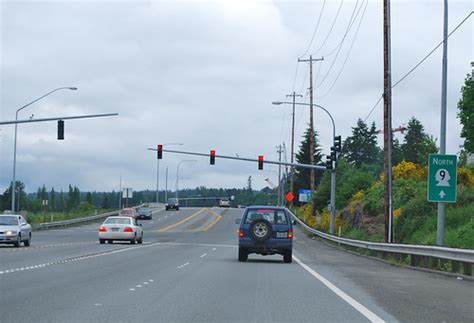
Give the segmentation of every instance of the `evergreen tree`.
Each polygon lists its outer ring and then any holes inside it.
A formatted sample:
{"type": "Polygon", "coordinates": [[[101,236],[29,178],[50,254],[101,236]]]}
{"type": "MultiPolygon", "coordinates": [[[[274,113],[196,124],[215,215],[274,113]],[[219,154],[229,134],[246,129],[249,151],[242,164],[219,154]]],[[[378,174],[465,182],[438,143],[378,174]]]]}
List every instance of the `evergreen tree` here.
{"type": "Polygon", "coordinates": [[[428,154],[438,152],[436,144],[433,138],[429,136],[424,132],[424,128],[420,121],[413,117],[409,121],[407,128],[407,132],[405,136],[403,144],[402,143],[401,148],[403,155],[403,159],[406,161],[412,162],[419,165],[426,165],[428,158],[428,154]]]}
{"type": "Polygon", "coordinates": [[[461,91],[462,96],[458,104],[458,117],[462,125],[461,136],[465,139],[464,144],[464,150],[468,153],[474,154],[474,80],[472,74],[467,76],[465,83],[461,91]]]}
{"type": "MultiPolygon", "coordinates": [[[[296,161],[301,164],[311,164],[310,139],[310,128],[308,127],[304,134],[298,153],[296,155],[296,161]]],[[[298,192],[299,189],[310,189],[310,178],[311,170],[306,168],[295,169],[295,173],[294,182],[295,192],[298,192]]],[[[313,153],[314,159],[314,164],[316,165],[321,163],[322,157],[321,151],[319,143],[318,136],[317,132],[315,130],[314,135],[314,149],[313,153]]],[[[322,171],[315,171],[314,174],[315,182],[316,187],[322,176],[322,171]]]]}
{"type": "Polygon", "coordinates": [[[364,164],[373,164],[380,160],[381,150],[377,145],[377,136],[378,132],[374,121],[369,129],[365,122],[360,119],[357,122],[357,126],[352,128],[352,136],[349,137],[344,141],[342,149],[342,156],[350,163],[358,167],[364,164]]]}
{"type": "Polygon", "coordinates": [[[63,191],[61,189],[59,196],[59,206],[58,211],[63,212],[68,210],[67,205],[67,203],[65,195],[63,191]]]}
{"type": "Polygon", "coordinates": [[[54,187],[52,187],[52,188],[49,195],[49,210],[54,212],[55,211],[57,210],[57,202],[56,193],[54,189],[54,187]]]}
{"type": "Polygon", "coordinates": [[[92,199],[92,195],[91,192],[87,192],[86,197],[86,203],[90,204],[88,205],[93,205],[92,199]]]}

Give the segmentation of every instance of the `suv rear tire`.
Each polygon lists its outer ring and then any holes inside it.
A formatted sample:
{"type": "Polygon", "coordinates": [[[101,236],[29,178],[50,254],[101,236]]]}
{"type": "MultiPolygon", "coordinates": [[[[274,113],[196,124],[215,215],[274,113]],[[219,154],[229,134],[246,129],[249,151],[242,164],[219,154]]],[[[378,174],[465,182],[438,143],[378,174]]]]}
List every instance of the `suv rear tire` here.
{"type": "Polygon", "coordinates": [[[292,263],[292,250],[290,249],[291,250],[286,251],[283,256],[283,259],[285,263],[292,263]]]}
{"type": "Polygon", "coordinates": [[[239,247],[238,259],[240,262],[244,262],[247,261],[248,257],[248,253],[246,249],[242,247],[239,247]]]}

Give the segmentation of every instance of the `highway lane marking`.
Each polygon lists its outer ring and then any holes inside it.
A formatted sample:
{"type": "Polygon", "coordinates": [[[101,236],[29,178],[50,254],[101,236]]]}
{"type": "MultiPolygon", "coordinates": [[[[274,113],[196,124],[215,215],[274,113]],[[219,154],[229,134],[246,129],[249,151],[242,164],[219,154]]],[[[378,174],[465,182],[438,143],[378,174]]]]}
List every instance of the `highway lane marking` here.
{"type": "MultiPolygon", "coordinates": [[[[72,257],[56,261],[38,265],[32,265],[29,267],[23,267],[25,271],[29,270],[42,268],[48,266],[62,264],[71,262],[76,261],[92,258],[109,255],[122,252],[127,251],[146,248],[152,246],[160,244],[158,243],[152,243],[140,246],[132,247],[127,247],[119,249],[112,250],[85,255],[72,257]]],[[[17,268],[13,269],[3,270],[0,275],[10,273],[21,271],[21,268],[17,268]]]]}
{"type": "MultiPolygon", "coordinates": [[[[212,251],[216,251],[216,248],[213,248],[212,251]]],[[[235,245],[235,247],[236,247],[236,246],[235,245]]]]}
{"type": "Polygon", "coordinates": [[[205,253],[201,255],[200,258],[202,258],[208,255],[206,254],[208,253],[205,253]]]}
{"type": "Polygon", "coordinates": [[[158,230],[158,232],[164,232],[175,227],[188,221],[209,209],[205,208],[203,208],[194,213],[188,217],[184,219],[166,227],[158,230]]]}
{"type": "Polygon", "coordinates": [[[381,323],[385,321],[367,308],[365,306],[358,302],[350,296],[333,284],[331,282],[304,263],[299,259],[293,255],[293,259],[304,269],[317,279],[337,295],[372,322],[379,322],[381,323]]]}
{"type": "Polygon", "coordinates": [[[141,285],[136,285],[137,288],[141,288],[143,286],[141,285]]]}
{"type": "Polygon", "coordinates": [[[187,263],[184,264],[177,267],[179,269],[181,269],[189,265],[188,261],[187,263]]]}
{"type": "Polygon", "coordinates": [[[37,245],[28,247],[16,248],[0,248],[0,250],[4,250],[10,252],[14,252],[30,250],[35,249],[41,249],[54,247],[71,246],[75,246],[93,244],[97,244],[97,242],[95,241],[85,241],[87,242],[83,242],[63,243],[57,244],[37,245]]]}
{"type": "Polygon", "coordinates": [[[212,221],[209,225],[205,227],[202,231],[207,231],[211,228],[219,221],[222,219],[222,216],[213,211],[214,210],[208,209],[209,212],[216,216],[216,219],[212,221]]]}
{"type": "Polygon", "coordinates": [[[131,291],[135,291],[135,289],[133,288],[128,289],[131,291]]]}

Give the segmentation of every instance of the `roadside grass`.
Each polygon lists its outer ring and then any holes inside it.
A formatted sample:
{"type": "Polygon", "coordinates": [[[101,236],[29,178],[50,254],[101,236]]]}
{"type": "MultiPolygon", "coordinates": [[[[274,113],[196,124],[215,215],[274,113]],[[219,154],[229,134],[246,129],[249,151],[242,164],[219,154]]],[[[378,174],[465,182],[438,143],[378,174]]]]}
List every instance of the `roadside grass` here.
{"type": "Polygon", "coordinates": [[[27,216],[29,224],[37,224],[49,222],[54,221],[61,221],[87,217],[92,215],[105,213],[113,211],[114,209],[94,209],[90,210],[80,210],[72,211],[68,213],[64,212],[59,212],[37,213],[29,212],[27,216]]]}

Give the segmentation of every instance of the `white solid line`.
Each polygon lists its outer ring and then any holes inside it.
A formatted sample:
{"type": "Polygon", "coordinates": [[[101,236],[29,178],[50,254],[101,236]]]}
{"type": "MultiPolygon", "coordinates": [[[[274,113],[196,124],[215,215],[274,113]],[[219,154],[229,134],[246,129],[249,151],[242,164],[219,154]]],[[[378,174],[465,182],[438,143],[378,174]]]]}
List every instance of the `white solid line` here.
{"type": "Polygon", "coordinates": [[[208,255],[206,254],[208,253],[205,253],[200,256],[202,258],[208,255]]]}
{"type": "Polygon", "coordinates": [[[322,283],[337,295],[372,322],[386,322],[374,313],[337,287],[324,277],[298,259],[297,257],[293,256],[293,258],[299,265],[322,283]]]}

